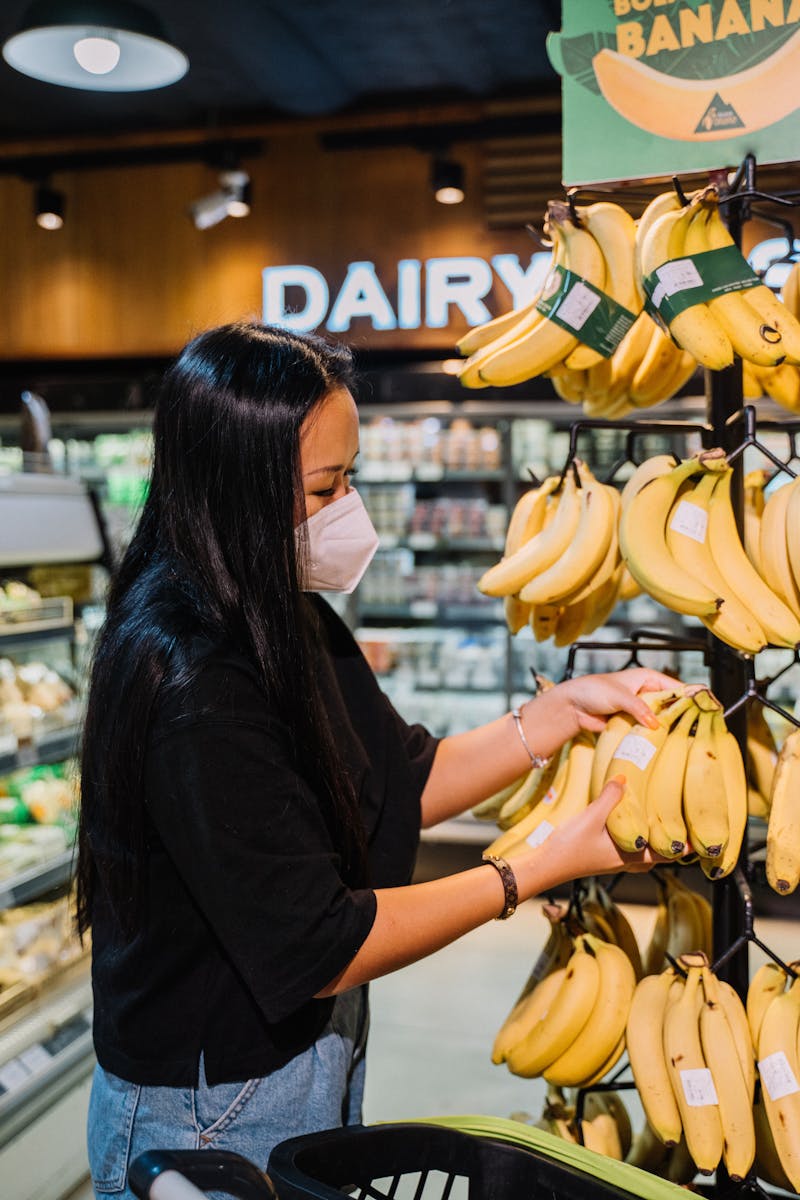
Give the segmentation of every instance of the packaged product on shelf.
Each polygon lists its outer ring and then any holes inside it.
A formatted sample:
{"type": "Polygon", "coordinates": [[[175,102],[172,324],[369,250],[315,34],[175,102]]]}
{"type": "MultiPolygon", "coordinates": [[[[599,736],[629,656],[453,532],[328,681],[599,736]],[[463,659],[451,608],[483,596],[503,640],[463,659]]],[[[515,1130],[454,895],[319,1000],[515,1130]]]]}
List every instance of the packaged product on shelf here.
{"type": "Polygon", "coordinates": [[[22,612],[26,612],[40,608],[42,603],[42,596],[35,590],[19,580],[9,580],[4,585],[0,585],[0,624],[4,622],[13,622],[16,616],[22,612]]]}
{"type": "Polygon", "coordinates": [[[0,658],[0,721],[5,721],[19,741],[35,740],[38,733],[50,728],[59,728],[74,722],[76,715],[74,705],[75,693],[59,674],[40,661],[19,665],[7,658],[0,658]]]}
{"type": "Polygon", "coordinates": [[[68,965],[82,955],[83,949],[74,929],[71,898],[65,895],[54,901],[33,903],[3,911],[0,916],[0,959],[6,971],[17,971],[22,979],[37,984],[44,983],[55,969],[68,965]]]}
{"type": "Polygon", "coordinates": [[[70,838],[66,829],[60,825],[37,825],[1,824],[0,829],[0,881],[6,881],[19,874],[35,867],[43,866],[69,849],[70,838]]]}

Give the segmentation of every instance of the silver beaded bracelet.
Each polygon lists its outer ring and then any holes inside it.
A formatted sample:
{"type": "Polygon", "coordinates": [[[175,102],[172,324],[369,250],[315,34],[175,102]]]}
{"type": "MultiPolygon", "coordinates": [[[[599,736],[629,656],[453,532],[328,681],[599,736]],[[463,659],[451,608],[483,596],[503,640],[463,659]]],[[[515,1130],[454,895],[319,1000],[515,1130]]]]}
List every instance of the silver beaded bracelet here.
{"type": "Polygon", "coordinates": [[[521,710],[518,706],[511,710],[511,714],[514,720],[519,737],[530,759],[533,768],[542,768],[548,765],[552,757],[545,757],[533,752],[530,746],[523,727],[521,710]]]}

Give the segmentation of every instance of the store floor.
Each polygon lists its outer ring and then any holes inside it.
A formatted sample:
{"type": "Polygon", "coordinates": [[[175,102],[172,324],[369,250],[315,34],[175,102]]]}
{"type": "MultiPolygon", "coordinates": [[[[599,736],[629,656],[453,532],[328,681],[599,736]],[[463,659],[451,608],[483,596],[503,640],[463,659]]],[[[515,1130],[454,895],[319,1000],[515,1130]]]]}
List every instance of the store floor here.
{"type": "MultiPolygon", "coordinates": [[[[526,1112],[538,1118],[544,1095],[543,1081],[519,1079],[489,1060],[493,1036],[526,978],[548,930],[540,909],[540,901],[523,904],[512,920],[487,924],[431,957],[371,984],[371,1029],[369,1042],[365,1118],[366,1122],[389,1121],[432,1115],[478,1113],[506,1116],[526,1112]]],[[[757,933],[776,953],[791,959],[800,956],[800,923],[766,918],[757,922],[757,933]]],[[[642,946],[648,942],[656,911],[647,905],[622,905],[642,946]]],[[[74,1193],[68,1200],[91,1200],[88,1186],[74,1193]]],[[[764,960],[761,951],[751,950],[752,970],[764,960]]],[[[636,1125],[640,1120],[638,1106],[627,1097],[636,1125]]]]}

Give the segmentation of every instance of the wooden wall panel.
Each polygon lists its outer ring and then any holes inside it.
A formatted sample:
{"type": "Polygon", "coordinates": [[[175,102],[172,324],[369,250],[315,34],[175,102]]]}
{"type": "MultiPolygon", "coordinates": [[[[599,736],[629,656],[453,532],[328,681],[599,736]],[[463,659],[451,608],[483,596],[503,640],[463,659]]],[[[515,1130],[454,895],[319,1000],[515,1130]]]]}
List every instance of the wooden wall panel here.
{"type": "MultiPolygon", "coordinates": [[[[76,171],[56,176],[53,183],[67,194],[67,214],[62,231],[39,230],[33,219],[31,186],[11,177],[0,176],[0,358],[5,359],[170,354],[195,332],[214,323],[260,314],[263,266],[307,262],[329,278],[333,300],[349,261],[372,260],[392,302],[397,259],[472,254],[518,253],[525,262],[535,247],[523,229],[491,233],[486,224],[481,191],[481,147],[475,144],[451,147],[467,169],[468,198],[461,206],[439,206],[429,190],[429,157],[410,148],[321,152],[310,132],[295,135],[271,137],[263,158],[247,163],[253,181],[254,209],[249,217],[197,232],[187,214],[191,200],[215,188],[216,174],[203,164],[76,171]]],[[[366,319],[355,322],[344,338],[361,346],[449,348],[467,325],[458,313],[449,329],[375,333],[366,319]]],[[[487,302],[494,311],[505,311],[511,302],[507,289],[500,283],[487,302]]]]}

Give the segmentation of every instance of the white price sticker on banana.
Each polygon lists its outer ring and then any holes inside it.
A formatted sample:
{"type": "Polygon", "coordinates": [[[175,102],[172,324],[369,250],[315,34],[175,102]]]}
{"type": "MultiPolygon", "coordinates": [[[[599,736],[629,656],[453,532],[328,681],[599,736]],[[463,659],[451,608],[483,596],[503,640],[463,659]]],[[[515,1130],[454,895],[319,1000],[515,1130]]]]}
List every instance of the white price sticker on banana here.
{"type": "Polygon", "coordinates": [[[640,735],[630,733],[625,736],[616,750],[614,756],[615,758],[630,762],[642,770],[647,768],[657,749],[645,738],[640,735]]]}
{"type": "Polygon", "coordinates": [[[700,1107],[719,1103],[711,1072],[708,1068],[680,1070],[680,1076],[686,1101],[690,1107],[700,1107]]]}
{"type": "Polygon", "coordinates": [[[674,531],[685,535],[702,544],[706,539],[708,520],[708,512],[698,505],[682,499],[678,504],[670,523],[670,529],[674,531]]]}
{"type": "Polygon", "coordinates": [[[599,305],[601,298],[599,294],[593,291],[580,281],[576,281],[572,286],[562,301],[557,310],[560,319],[575,330],[582,329],[587,320],[599,305]]]}
{"type": "Polygon", "coordinates": [[[555,827],[549,821],[543,821],[527,836],[526,841],[533,849],[545,842],[553,832],[555,827]]]}
{"type": "Polygon", "coordinates": [[[658,309],[664,298],[703,285],[703,279],[691,257],[669,261],[663,264],[654,272],[658,279],[659,283],[652,295],[652,302],[658,309]]]}
{"type": "Polygon", "coordinates": [[[778,1051],[758,1061],[759,1074],[763,1085],[772,1101],[776,1101],[786,1096],[791,1095],[800,1091],[800,1085],[796,1079],[787,1058],[786,1054],[782,1051],[778,1051]]]}

